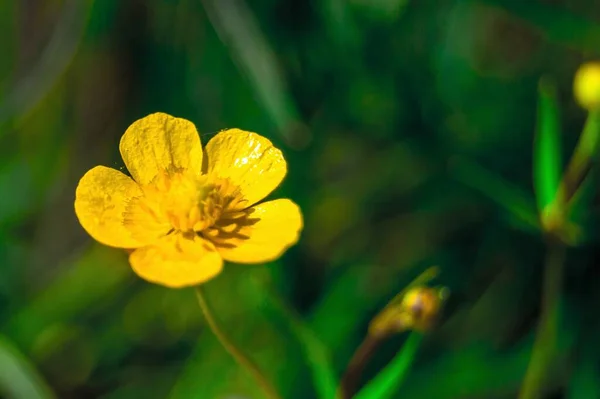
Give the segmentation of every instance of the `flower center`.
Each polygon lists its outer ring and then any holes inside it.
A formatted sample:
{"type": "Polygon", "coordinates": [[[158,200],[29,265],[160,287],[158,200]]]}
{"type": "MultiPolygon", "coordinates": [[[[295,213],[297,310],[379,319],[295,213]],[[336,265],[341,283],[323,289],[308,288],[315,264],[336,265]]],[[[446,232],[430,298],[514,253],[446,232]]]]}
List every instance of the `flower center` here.
{"type": "Polygon", "coordinates": [[[144,226],[140,219],[152,219],[152,223],[145,223],[147,234],[149,225],[160,226],[150,230],[161,230],[165,235],[165,230],[169,232],[180,232],[186,235],[199,233],[215,224],[225,212],[230,210],[243,209],[245,203],[237,187],[231,184],[228,179],[220,179],[205,175],[197,176],[185,171],[160,174],[149,184],[143,187],[144,195],[135,205],[142,215],[136,218],[133,212],[132,216],[131,225],[144,226]]]}

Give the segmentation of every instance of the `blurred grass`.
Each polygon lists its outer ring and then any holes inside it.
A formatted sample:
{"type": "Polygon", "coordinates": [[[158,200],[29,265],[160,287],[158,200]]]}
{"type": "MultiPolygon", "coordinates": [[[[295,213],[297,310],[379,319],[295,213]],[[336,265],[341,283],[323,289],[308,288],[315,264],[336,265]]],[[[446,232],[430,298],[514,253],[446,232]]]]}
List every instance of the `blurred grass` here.
{"type": "MultiPolygon", "coordinates": [[[[172,291],[141,282],[130,270],[124,253],[92,243],[78,224],[73,212],[74,189],[79,178],[94,164],[123,168],[117,149],[118,138],[134,119],[158,110],[190,119],[199,127],[204,144],[220,128],[237,127],[258,132],[272,139],[288,159],[289,174],[276,196],[289,196],[301,205],[307,223],[301,242],[279,261],[265,266],[231,266],[206,288],[224,326],[257,360],[286,398],[310,399],[331,389],[373,317],[395,293],[433,263],[441,267],[440,283],[452,293],[438,327],[425,340],[398,398],[514,398],[529,358],[538,309],[543,252],[536,213],[532,164],[539,78],[547,75],[556,84],[556,105],[561,115],[563,157],[572,150],[586,115],[571,100],[571,78],[580,61],[598,56],[600,8],[593,0],[515,2],[495,0],[399,1],[222,1],[115,0],[97,1],[40,0],[0,3],[0,331],[20,355],[0,366],[3,395],[14,398],[22,381],[45,381],[57,398],[225,398],[229,395],[259,397],[256,385],[227,355],[204,325],[191,290],[172,291]]],[[[595,180],[589,177],[576,220],[586,227],[586,239],[568,258],[563,316],[559,332],[560,356],[545,384],[545,398],[586,398],[587,392],[598,392],[598,345],[592,325],[598,305],[594,215],[596,211],[595,180]]],[[[365,371],[361,384],[374,377],[402,346],[402,339],[392,339],[381,348],[365,371]]]]}
{"type": "Polygon", "coordinates": [[[50,390],[25,357],[7,340],[0,336],[0,369],[3,371],[0,374],[0,392],[9,397],[17,398],[44,399],[50,399],[55,397],[50,390]]]}

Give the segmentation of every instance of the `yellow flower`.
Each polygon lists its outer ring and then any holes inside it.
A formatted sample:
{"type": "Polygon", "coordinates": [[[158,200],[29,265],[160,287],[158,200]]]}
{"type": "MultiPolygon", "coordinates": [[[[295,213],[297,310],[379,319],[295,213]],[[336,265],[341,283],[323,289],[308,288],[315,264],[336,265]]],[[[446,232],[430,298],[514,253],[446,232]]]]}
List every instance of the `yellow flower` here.
{"type": "Polygon", "coordinates": [[[576,73],[573,88],[575,97],[579,104],[585,109],[589,111],[600,109],[600,62],[591,62],[582,65],[576,73]]]}
{"type": "Polygon", "coordinates": [[[276,259],[288,248],[297,242],[304,223],[299,207],[289,199],[279,199],[257,204],[278,186],[286,174],[287,166],[282,154],[269,140],[257,134],[236,129],[224,130],[211,139],[203,150],[196,128],[191,122],[162,113],[154,113],[133,123],[125,132],[120,142],[120,152],[131,177],[111,168],[100,166],[94,167],[83,176],[76,189],[75,212],[82,226],[95,239],[105,245],[133,250],[128,257],[132,268],[139,276],[151,282],[171,287],[181,287],[195,285],[211,279],[222,270],[223,260],[242,263],[260,263],[276,259]]]}

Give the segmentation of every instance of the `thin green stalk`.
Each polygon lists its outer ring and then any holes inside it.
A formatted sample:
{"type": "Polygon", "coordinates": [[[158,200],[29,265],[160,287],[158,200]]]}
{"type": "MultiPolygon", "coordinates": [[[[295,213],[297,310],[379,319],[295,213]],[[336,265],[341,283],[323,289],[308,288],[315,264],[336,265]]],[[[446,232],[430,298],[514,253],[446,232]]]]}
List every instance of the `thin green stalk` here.
{"type": "Polygon", "coordinates": [[[590,167],[592,163],[591,161],[595,158],[600,146],[600,111],[590,111],[583,130],[566,171],[562,182],[563,200],[569,202],[573,196],[590,167]]]}
{"type": "Polygon", "coordinates": [[[386,399],[394,397],[396,393],[406,378],[423,338],[422,334],[418,332],[411,332],[402,348],[395,356],[385,369],[369,382],[355,397],[355,399],[386,399]]]}
{"type": "Polygon", "coordinates": [[[423,272],[400,292],[391,299],[387,304],[372,320],[369,325],[369,332],[355,351],[341,379],[337,393],[337,398],[342,399],[348,399],[352,397],[360,380],[363,371],[366,365],[382,342],[392,334],[399,332],[396,325],[390,329],[390,323],[393,323],[398,314],[398,307],[401,307],[403,299],[407,292],[413,288],[427,284],[437,276],[440,272],[439,267],[434,266],[427,269],[423,272]]]}
{"type": "Polygon", "coordinates": [[[542,300],[542,309],[538,329],[529,363],[521,390],[519,394],[519,399],[535,399],[541,397],[541,391],[548,368],[555,353],[559,315],[559,305],[565,256],[565,248],[563,244],[558,242],[551,242],[549,245],[544,274],[542,300]]]}
{"type": "Polygon", "coordinates": [[[566,228],[568,223],[567,218],[574,203],[579,196],[584,180],[588,176],[594,160],[600,147],[600,111],[591,111],[588,115],[584,128],[569,162],[562,179],[555,199],[543,212],[540,216],[542,226],[547,234],[561,236],[562,241],[566,243],[571,242],[566,228]]]}
{"type": "Polygon", "coordinates": [[[264,375],[259,368],[242,350],[237,347],[219,326],[214,316],[203,289],[201,286],[197,286],[195,290],[199,305],[210,328],[226,351],[236,360],[238,364],[249,372],[254,378],[263,391],[267,399],[282,399],[279,395],[268,379],[264,375]]]}
{"type": "Polygon", "coordinates": [[[518,399],[535,399],[540,397],[543,382],[555,351],[560,299],[565,253],[565,244],[561,232],[565,226],[565,216],[568,212],[568,208],[572,200],[576,195],[581,183],[589,171],[600,146],[600,111],[590,111],[583,130],[560,185],[558,194],[554,202],[550,205],[549,212],[542,215],[542,222],[548,238],[548,251],[544,273],[541,315],[532,353],[520,394],[518,399]]]}

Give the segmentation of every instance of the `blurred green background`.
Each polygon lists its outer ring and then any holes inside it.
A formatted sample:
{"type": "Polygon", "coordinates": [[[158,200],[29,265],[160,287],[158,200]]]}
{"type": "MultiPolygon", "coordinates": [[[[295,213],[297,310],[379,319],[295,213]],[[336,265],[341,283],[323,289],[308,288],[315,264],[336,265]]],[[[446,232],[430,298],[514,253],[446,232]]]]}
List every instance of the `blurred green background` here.
{"type": "MultiPolygon", "coordinates": [[[[192,289],[172,290],[142,282],[129,268],[126,254],[93,242],[75,219],[73,204],[76,182],[91,166],[124,167],[117,150],[119,138],[132,121],[158,110],[194,121],[205,142],[221,128],[236,127],[265,134],[285,152],[290,173],[274,196],[293,198],[303,209],[306,225],[300,243],[278,261],[264,266],[231,265],[205,287],[225,330],[256,359],[286,399],[316,398],[310,370],[327,358],[340,375],[372,318],[387,301],[430,265],[439,265],[443,272],[436,282],[448,287],[451,294],[437,327],[428,335],[409,376],[396,397],[406,399],[516,398],[530,354],[538,316],[544,245],[536,226],[531,164],[540,77],[556,83],[562,122],[564,155],[569,156],[587,115],[572,100],[572,76],[579,65],[600,53],[600,6],[595,0],[286,0],[0,0],[0,396],[8,398],[260,398],[260,392],[249,375],[237,366],[206,327],[192,289]],[[300,338],[310,329],[319,340],[318,350],[307,351],[300,338]]],[[[557,359],[545,384],[544,398],[600,399],[600,293],[593,212],[585,221],[583,241],[568,253],[557,359]]],[[[363,374],[362,384],[376,374],[401,346],[405,336],[399,334],[378,351],[363,374]]]]}

